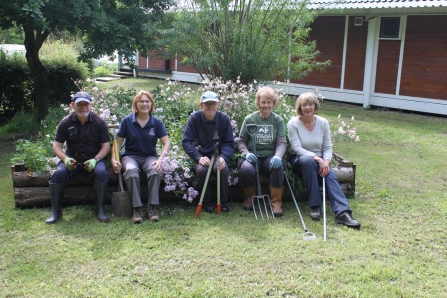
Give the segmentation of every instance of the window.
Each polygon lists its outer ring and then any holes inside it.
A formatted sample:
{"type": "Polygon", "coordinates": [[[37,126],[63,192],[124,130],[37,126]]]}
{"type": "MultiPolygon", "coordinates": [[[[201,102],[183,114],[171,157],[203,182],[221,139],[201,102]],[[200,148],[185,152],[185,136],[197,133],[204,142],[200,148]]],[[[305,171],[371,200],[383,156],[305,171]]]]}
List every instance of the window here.
{"type": "Polygon", "coordinates": [[[381,17],[380,31],[379,38],[384,39],[400,39],[400,28],[401,18],[399,17],[381,17]]]}

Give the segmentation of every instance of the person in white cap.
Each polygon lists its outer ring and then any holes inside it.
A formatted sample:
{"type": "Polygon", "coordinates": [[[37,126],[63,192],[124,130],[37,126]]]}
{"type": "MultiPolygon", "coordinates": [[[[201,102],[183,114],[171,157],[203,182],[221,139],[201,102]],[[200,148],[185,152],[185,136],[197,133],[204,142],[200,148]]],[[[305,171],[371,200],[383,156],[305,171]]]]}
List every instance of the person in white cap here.
{"type": "Polygon", "coordinates": [[[73,96],[71,105],[74,112],[62,119],[57,128],[55,137],[52,148],[55,154],[60,160],[59,164],[50,181],[50,189],[52,208],[51,215],[46,221],[47,224],[53,224],[62,218],[62,204],[66,182],[72,178],[86,171],[90,175],[90,179],[94,181],[94,191],[96,199],[95,214],[100,222],[109,222],[110,220],[104,211],[104,207],[108,181],[106,169],[106,163],[104,159],[110,150],[110,140],[107,123],[97,115],[91,111],[92,107],[92,103],[91,96],[87,93],[82,91],[77,93],[73,96]],[[64,142],[66,145],[65,152],[63,148],[64,142]]]}
{"type": "MultiPolygon", "coordinates": [[[[229,212],[229,207],[227,203],[227,195],[226,193],[228,185],[229,169],[227,165],[234,151],[234,139],[230,119],[227,114],[217,110],[220,104],[218,94],[207,90],[201,97],[200,105],[202,109],[191,114],[186,125],[182,141],[182,146],[188,156],[196,162],[195,168],[199,189],[203,189],[208,169],[214,151],[214,147],[217,142],[219,143],[220,160],[216,161],[213,168],[213,173],[220,169],[221,189],[221,212],[229,212]]],[[[211,194],[208,184],[204,197],[202,207],[207,213],[212,213],[214,209],[211,199],[211,194]]]]}

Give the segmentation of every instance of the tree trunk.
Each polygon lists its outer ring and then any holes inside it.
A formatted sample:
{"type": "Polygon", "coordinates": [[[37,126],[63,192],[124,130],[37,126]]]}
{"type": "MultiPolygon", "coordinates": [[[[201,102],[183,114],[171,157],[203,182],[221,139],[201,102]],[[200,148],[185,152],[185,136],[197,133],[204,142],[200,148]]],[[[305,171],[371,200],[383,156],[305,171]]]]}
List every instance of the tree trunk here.
{"type": "Polygon", "coordinates": [[[41,32],[33,29],[33,28],[24,26],[25,37],[26,59],[30,70],[34,85],[34,110],[38,121],[43,120],[48,113],[49,107],[49,84],[47,71],[41,62],[39,56],[39,51],[43,43],[49,35],[48,31],[41,32]]]}

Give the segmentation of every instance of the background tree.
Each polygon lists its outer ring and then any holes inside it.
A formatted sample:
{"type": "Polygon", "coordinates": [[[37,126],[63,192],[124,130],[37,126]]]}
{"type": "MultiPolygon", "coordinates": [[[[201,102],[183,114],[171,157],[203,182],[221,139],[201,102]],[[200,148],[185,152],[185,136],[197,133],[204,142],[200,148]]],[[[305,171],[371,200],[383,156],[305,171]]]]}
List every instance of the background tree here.
{"type": "Polygon", "coordinates": [[[179,2],[173,14],[175,18],[171,28],[164,32],[164,45],[168,55],[182,57],[181,63],[194,66],[201,75],[214,76],[235,80],[240,75],[240,80],[245,83],[251,82],[255,79],[261,80],[301,78],[314,69],[323,69],[329,62],[317,62],[315,58],[319,53],[316,49],[316,44],[308,39],[309,26],[316,16],[316,12],[311,12],[306,9],[307,0],[216,0],[212,1],[204,0],[184,0],[179,2]]]}
{"type": "Polygon", "coordinates": [[[106,54],[112,56],[115,50],[126,56],[132,56],[136,50],[144,53],[153,48],[158,21],[168,7],[170,0],[34,0],[0,0],[0,27],[4,29],[12,28],[15,24],[23,29],[27,63],[30,69],[34,84],[34,108],[38,120],[44,119],[48,112],[49,104],[49,84],[46,70],[39,59],[39,51],[42,45],[51,33],[63,31],[81,35],[85,50],[81,55],[82,59],[96,58],[106,54]]]}

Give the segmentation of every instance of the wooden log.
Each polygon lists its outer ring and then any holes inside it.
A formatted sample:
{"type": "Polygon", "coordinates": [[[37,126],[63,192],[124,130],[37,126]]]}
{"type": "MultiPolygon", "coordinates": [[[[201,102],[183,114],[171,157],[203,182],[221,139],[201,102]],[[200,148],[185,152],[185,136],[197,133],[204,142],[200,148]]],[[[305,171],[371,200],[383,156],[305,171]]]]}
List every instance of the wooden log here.
{"type": "MultiPolygon", "coordinates": [[[[49,187],[26,187],[22,188],[15,188],[14,191],[15,206],[18,208],[43,207],[47,207],[51,206],[50,192],[49,187]]],[[[63,206],[95,204],[95,197],[93,189],[93,186],[67,186],[65,190],[63,202],[63,206]]],[[[167,193],[162,190],[160,192],[160,197],[161,203],[179,200],[172,191],[167,193]]],[[[106,203],[110,205],[113,192],[117,191],[116,187],[109,186],[106,195],[106,203]]],[[[147,186],[142,185],[141,188],[143,203],[147,203],[148,193],[147,186]]]]}
{"type": "MultiPolygon", "coordinates": [[[[11,167],[14,192],[15,206],[20,208],[39,207],[51,206],[49,183],[53,172],[47,171],[37,175],[31,176],[27,175],[25,164],[18,164],[11,167]]],[[[63,204],[65,205],[94,204],[95,200],[93,189],[93,183],[86,174],[82,174],[67,182],[66,187],[63,204]]],[[[333,168],[341,187],[342,191],[348,196],[355,193],[355,181],[356,165],[351,161],[347,160],[334,152],[333,156],[339,165],[333,168]]],[[[110,203],[113,192],[117,191],[118,179],[112,168],[107,170],[108,180],[107,203],[110,203]]],[[[227,193],[230,202],[243,200],[243,192],[240,185],[229,187],[227,193]]],[[[164,191],[164,181],[160,188],[160,197],[161,203],[166,202],[182,200],[173,193],[164,191]]],[[[141,173],[140,178],[143,203],[147,203],[147,180],[145,174],[141,173]]],[[[269,194],[269,179],[266,175],[261,175],[262,194],[269,194]]],[[[216,185],[215,178],[210,179],[210,188],[213,197],[216,197],[216,185]]],[[[287,191],[284,192],[284,200],[292,199],[290,193],[287,191]]],[[[297,199],[305,194],[295,194],[297,199]]]]}

